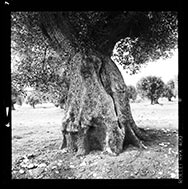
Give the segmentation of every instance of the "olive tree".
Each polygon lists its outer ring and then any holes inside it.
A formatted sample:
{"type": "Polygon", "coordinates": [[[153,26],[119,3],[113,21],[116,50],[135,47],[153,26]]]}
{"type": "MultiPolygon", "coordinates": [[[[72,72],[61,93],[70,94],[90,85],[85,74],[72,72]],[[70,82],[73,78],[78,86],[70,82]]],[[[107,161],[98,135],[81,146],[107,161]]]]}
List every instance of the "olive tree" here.
{"type": "Polygon", "coordinates": [[[164,88],[164,83],[160,77],[152,76],[146,76],[148,77],[144,77],[139,80],[137,84],[137,88],[138,92],[142,97],[146,97],[151,100],[151,104],[158,104],[158,100],[161,96],[163,94],[164,88]]]}
{"type": "Polygon", "coordinates": [[[37,49],[43,48],[43,41],[56,52],[62,65],[65,61],[68,69],[69,87],[65,108],[65,113],[62,120],[62,134],[63,138],[61,148],[66,148],[77,151],[77,155],[85,154],[94,149],[103,150],[113,154],[119,154],[124,149],[125,145],[130,143],[139,147],[143,147],[143,141],[150,138],[147,133],[137,127],[131,113],[128,96],[128,89],[116,64],[117,63],[121,64],[125,69],[136,70],[141,64],[164,57],[169,57],[171,49],[177,48],[177,12],[166,11],[156,12],[147,11],[143,12],[135,11],[84,11],[80,12],[72,11],[67,11],[63,12],[12,12],[12,31],[15,30],[14,34],[21,37],[14,38],[15,43],[19,45],[27,44],[37,49]],[[34,37],[41,38],[35,43],[30,42],[36,38],[34,37]],[[22,33],[25,37],[23,39],[22,33]]]}
{"type": "Polygon", "coordinates": [[[176,93],[177,93],[175,86],[175,81],[172,79],[170,80],[166,83],[164,88],[163,97],[169,98],[168,99],[168,101],[173,101],[171,99],[173,98],[171,97],[176,97],[176,93]]]}

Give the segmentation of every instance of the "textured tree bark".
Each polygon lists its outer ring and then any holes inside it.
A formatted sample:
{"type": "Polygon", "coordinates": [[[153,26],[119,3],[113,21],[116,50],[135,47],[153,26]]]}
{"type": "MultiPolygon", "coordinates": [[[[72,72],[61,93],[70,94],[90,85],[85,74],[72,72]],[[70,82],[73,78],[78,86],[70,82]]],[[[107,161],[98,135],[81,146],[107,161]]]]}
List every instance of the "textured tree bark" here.
{"type": "MultiPolygon", "coordinates": [[[[70,70],[70,83],[68,97],[65,106],[65,113],[62,120],[62,127],[61,127],[63,138],[61,148],[67,148],[71,151],[77,151],[77,154],[85,154],[93,150],[101,150],[106,151],[112,154],[119,154],[127,144],[131,143],[139,147],[143,147],[142,140],[149,139],[145,132],[137,127],[133,119],[129,103],[127,88],[120,72],[114,62],[108,57],[111,53],[104,53],[100,48],[97,50],[98,47],[94,48],[88,48],[87,45],[81,48],[76,32],[70,23],[68,18],[61,15],[63,14],[44,13],[46,14],[41,14],[41,22],[40,26],[43,33],[49,40],[50,44],[59,55],[63,57],[64,52],[69,52],[71,58],[69,62],[70,70]]],[[[107,50],[112,53],[114,44],[107,50]]],[[[117,33],[112,32],[110,36],[117,37],[117,33]]]]}
{"type": "Polygon", "coordinates": [[[148,136],[141,130],[136,125],[133,119],[129,103],[127,88],[120,72],[114,62],[108,57],[101,55],[92,54],[86,55],[87,54],[76,53],[70,62],[71,72],[70,78],[71,82],[67,101],[65,105],[65,114],[62,121],[62,128],[63,139],[61,148],[67,148],[71,151],[77,151],[77,155],[87,154],[92,150],[99,150],[106,151],[112,154],[119,154],[127,144],[131,143],[139,147],[143,147],[144,146],[140,139],[147,139],[148,136]]]}

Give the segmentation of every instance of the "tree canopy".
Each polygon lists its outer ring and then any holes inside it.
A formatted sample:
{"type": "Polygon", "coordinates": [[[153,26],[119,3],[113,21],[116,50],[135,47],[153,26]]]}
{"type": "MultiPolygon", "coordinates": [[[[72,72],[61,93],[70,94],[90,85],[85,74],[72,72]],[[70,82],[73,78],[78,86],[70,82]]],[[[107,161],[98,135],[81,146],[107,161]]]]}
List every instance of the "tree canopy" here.
{"type": "Polygon", "coordinates": [[[163,57],[168,57],[170,54],[170,50],[177,47],[178,31],[178,23],[177,12],[164,11],[160,12],[156,12],[146,11],[142,12],[136,11],[84,11],[80,12],[70,11],[64,12],[11,12],[11,56],[18,55],[22,63],[22,77],[25,84],[29,80],[29,83],[34,85],[38,84],[41,86],[41,81],[50,82],[55,78],[55,74],[50,71],[47,67],[55,67],[59,69],[58,62],[62,65],[62,63],[68,63],[71,56],[77,51],[87,53],[91,52],[110,56],[113,55],[115,61],[122,65],[126,69],[131,70],[131,73],[135,73],[142,64],[150,60],[154,60],[163,57]],[[56,61],[49,61],[50,57],[56,61]],[[115,51],[113,51],[115,45],[115,51]]]}
{"type": "Polygon", "coordinates": [[[178,27],[177,12],[164,11],[160,12],[118,11],[111,11],[99,12],[95,11],[79,12],[65,11],[67,12],[21,12],[12,14],[12,21],[14,27],[15,21],[22,32],[22,36],[26,35],[27,42],[32,42],[37,36],[40,46],[46,42],[42,34],[52,42],[56,48],[61,48],[67,46],[71,46],[79,50],[81,49],[88,50],[95,50],[104,54],[111,54],[115,44],[120,40],[129,37],[136,42],[132,51],[132,55],[134,55],[135,61],[138,60],[142,62],[148,58],[145,57],[156,58],[162,55],[167,51],[177,46],[177,37],[178,27]],[[54,31],[54,35],[50,34],[54,31]],[[145,53],[145,56],[141,55],[145,53]]]}

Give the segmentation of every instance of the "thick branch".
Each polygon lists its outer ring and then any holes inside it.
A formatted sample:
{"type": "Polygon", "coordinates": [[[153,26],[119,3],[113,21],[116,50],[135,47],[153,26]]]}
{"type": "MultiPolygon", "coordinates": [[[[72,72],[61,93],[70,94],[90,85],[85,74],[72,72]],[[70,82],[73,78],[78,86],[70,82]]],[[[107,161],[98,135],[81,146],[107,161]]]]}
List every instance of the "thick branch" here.
{"type": "MultiPolygon", "coordinates": [[[[107,56],[110,56],[114,47],[115,43],[121,39],[131,35],[136,38],[144,29],[143,24],[141,28],[140,23],[143,22],[147,25],[148,17],[144,14],[133,12],[124,13],[120,11],[121,12],[102,12],[98,19],[95,20],[91,18],[90,12],[69,12],[47,13],[41,13],[41,28],[43,32],[57,48],[63,46],[66,40],[71,46],[77,49],[81,50],[83,49],[87,51],[89,49],[97,51],[107,56]],[[140,15],[141,19],[137,19],[140,15]]],[[[100,11],[95,13],[100,15],[100,11]]]]}

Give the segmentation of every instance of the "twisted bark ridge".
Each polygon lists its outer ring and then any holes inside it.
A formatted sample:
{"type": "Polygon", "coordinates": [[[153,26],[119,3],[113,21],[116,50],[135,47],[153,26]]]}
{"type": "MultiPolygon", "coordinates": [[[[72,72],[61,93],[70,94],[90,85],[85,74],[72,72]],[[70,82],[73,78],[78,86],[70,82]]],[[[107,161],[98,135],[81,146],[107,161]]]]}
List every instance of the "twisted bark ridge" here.
{"type": "Polygon", "coordinates": [[[140,139],[145,139],[145,135],[137,127],[132,117],[127,92],[127,88],[122,77],[120,72],[114,62],[108,57],[94,55],[88,55],[77,53],[72,59],[70,63],[71,69],[71,75],[70,77],[71,83],[68,96],[68,99],[66,103],[65,114],[62,121],[62,128],[63,140],[61,148],[67,148],[72,151],[76,150],[78,155],[82,154],[86,154],[92,150],[99,150],[106,151],[113,154],[119,154],[124,148],[125,144],[131,143],[140,147],[143,145],[140,139]]]}

